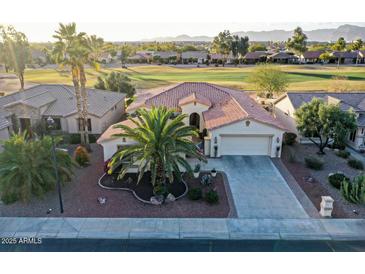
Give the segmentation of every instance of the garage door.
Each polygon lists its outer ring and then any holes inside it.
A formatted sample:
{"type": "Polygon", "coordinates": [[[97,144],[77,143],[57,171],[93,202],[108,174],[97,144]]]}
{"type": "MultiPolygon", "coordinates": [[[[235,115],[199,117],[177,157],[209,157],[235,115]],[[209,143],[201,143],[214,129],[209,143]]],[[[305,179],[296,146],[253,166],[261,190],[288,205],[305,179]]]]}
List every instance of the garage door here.
{"type": "Polygon", "coordinates": [[[245,136],[225,135],[221,137],[221,155],[269,155],[270,146],[271,140],[271,136],[245,136]]]}

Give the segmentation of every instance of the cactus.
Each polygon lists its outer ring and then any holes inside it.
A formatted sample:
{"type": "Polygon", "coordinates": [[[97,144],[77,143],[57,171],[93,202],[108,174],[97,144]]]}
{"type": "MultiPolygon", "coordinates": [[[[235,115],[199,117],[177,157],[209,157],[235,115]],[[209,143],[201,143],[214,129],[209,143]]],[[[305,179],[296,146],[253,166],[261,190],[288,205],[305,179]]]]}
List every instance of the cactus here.
{"type": "Polygon", "coordinates": [[[352,203],[359,204],[365,202],[365,176],[363,175],[359,175],[354,178],[352,182],[345,180],[341,183],[341,193],[344,198],[348,201],[352,203]]]}

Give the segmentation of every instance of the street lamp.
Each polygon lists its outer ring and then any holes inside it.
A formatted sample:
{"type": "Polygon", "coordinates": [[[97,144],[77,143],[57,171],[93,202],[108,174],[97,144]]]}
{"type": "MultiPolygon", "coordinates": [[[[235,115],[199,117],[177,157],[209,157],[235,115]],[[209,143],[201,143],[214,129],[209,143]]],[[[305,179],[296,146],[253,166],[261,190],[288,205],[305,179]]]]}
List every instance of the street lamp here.
{"type": "MultiPolygon", "coordinates": [[[[60,205],[60,212],[62,213],[64,212],[63,207],[62,197],[60,179],[59,181],[59,176],[58,172],[56,156],[56,150],[54,141],[54,137],[52,133],[50,132],[52,143],[52,155],[53,165],[55,173],[57,186],[58,190],[59,201],[60,205]]],[[[52,117],[48,117],[46,121],[47,121],[48,128],[51,130],[54,126],[55,122],[53,118],[52,117]]]]}

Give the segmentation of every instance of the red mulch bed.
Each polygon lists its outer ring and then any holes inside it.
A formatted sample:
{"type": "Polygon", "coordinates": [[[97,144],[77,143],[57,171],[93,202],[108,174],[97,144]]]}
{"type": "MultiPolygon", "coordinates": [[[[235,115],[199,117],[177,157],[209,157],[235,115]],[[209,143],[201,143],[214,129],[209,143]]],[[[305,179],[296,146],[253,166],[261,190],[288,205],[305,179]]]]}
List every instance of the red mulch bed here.
{"type": "MultiPolygon", "coordinates": [[[[282,161],[286,167],[292,175],[296,180],[301,188],[306,194],[312,202],[315,207],[319,210],[320,208],[321,196],[331,196],[327,189],[325,188],[318,182],[312,177],[308,169],[301,163],[294,162],[294,163],[289,160],[289,154],[284,149],[281,157],[282,161]],[[314,180],[311,182],[309,182],[305,179],[310,177],[314,180]]],[[[348,216],[339,203],[334,203],[334,208],[332,214],[333,218],[347,218],[352,216],[348,216]]]]}
{"type": "MultiPolygon", "coordinates": [[[[0,216],[18,216],[41,217],[57,217],[61,216],[68,217],[141,217],[170,218],[177,217],[196,218],[200,217],[207,218],[225,218],[229,216],[230,212],[230,205],[223,181],[221,176],[217,175],[215,186],[219,194],[220,202],[216,205],[210,205],[203,201],[191,201],[186,197],[172,203],[156,206],[142,203],[135,198],[131,192],[119,190],[108,190],[101,188],[98,184],[98,180],[104,172],[104,167],[102,149],[99,145],[92,145],[93,151],[91,155],[91,166],[75,170],[75,177],[72,182],[64,186],[62,190],[65,211],[62,216],[59,212],[59,206],[57,193],[53,192],[47,193],[43,199],[34,199],[27,204],[19,202],[9,205],[0,204],[0,216]],[[100,205],[97,200],[99,196],[107,199],[106,204],[100,205]],[[46,213],[49,208],[53,209],[51,214],[46,213]]],[[[198,184],[193,180],[191,186],[198,184]]]]}

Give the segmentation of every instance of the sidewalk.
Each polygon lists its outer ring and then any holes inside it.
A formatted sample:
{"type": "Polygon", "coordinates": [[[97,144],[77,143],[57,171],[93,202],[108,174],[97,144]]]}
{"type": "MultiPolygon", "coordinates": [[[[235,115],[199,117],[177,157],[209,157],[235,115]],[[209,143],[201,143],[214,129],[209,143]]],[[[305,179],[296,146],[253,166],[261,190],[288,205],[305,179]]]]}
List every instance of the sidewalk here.
{"type": "Polygon", "coordinates": [[[37,218],[15,217],[1,217],[0,222],[0,237],[29,237],[52,238],[78,238],[101,239],[254,239],[258,240],[267,239],[298,240],[365,240],[365,219],[359,219],[185,219],[167,218],[163,219],[153,218],[148,219],[124,218],[37,218]]]}

